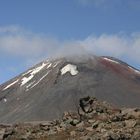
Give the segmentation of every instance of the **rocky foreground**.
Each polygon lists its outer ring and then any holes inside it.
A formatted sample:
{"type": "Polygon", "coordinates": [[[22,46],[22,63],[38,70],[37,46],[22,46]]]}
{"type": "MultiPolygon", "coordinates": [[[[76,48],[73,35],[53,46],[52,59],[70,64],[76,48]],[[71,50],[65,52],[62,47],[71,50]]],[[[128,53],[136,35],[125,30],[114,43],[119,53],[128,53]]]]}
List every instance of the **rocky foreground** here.
{"type": "Polygon", "coordinates": [[[12,125],[7,124],[1,124],[0,127],[0,140],[37,140],[35,139],[42,140],[140,140],[140,108],[132,108],[134,109],[127,108],[119,109],[112,106],[105,102],[98,101],[96,98],[87,97],[80,99],[78,107],[77,105],[77,112],[65,112],[61,120],[59,120],[39,122],[20,123],[12,125]]]}

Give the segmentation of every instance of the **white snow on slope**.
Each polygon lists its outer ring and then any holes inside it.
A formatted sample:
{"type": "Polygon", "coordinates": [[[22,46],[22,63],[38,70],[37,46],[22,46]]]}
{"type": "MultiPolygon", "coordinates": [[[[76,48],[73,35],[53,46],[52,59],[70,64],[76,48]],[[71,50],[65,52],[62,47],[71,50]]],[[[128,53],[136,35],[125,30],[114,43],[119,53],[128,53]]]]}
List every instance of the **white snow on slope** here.
{"type": "Polygon", "coordinates": [[[104,59],[111,62],[119,64],[120,63],[116,61],[105,57],[102,59],[104,59]]]}
{"type": "Polygon", "coordinates": [[[30,73],[31,72],[33,71],[31,70],[30,70],[25,73],[21,75],[24,76],[30,73]]]}
{"type": "Polygon", "coordinates": [[[5,98],[2,100],[5,102],[7,102],[7,99],[5,98]]]}
{"type": "Polygon", "coordinates": [[[42,65],[34,69],[33,70],[31,73],[31,75],[33,75],[37,73],[47,65],[48,64],[42,63],[42,65]]]}
{"type": "Polygon", "coordinates": [[[26,87],[26,89],[27,89],[32,86],[35,82],[35,79],[33,82],[29,83],[26,87]]]}
{"type": "Polygon", "coordinates": [[[140,71],[137,70],[129,66],[127,67],[129,68],[135,72],[139,74],[140,74],[140,71]]]}
{"type": "Polygon", "coordinates": [[[17,80],[6,86],[3,90],[5,90],[11,87],[12,85],[16,84],[19,80],[17,78],[17,80]]]}
{"type": "Polygon", "coordinates": [[[53,68],[54,68],[62,61],[58,61],[54,63],[53,68]]]}
{"type": "Polygon", "coordinates": [[[51,67],[52,66],[51,62],[47,67],[47,69],[51,67]]]}
{"type": "Polygon", "coordinates": [[[35,75],[31,75],[28,77],[23,77],[22,80],[21,86],[22,86],[32,79],[34,76],[35,75]]]}
{"type": "MultiPolygon", "coordinates": [[[[37,85],[48,75],[50,71],[48,72],[43,76],[39,79],[39,81],[35,83],[35,84],[30,87],[30,89],[36,86],[37,85]]],[[[28,91],[29,89],[25,90],[28,91]]]]}
{"type": "MultiPolygon", "coordinates": [[[[20,86],[23,86],[24,85],[32,79],[36,73],[37,73],[41,70],[47,65],[48,65],[48,63],[44,64],[46,63],[42,63],[42,65],[38,67],[33,69],[31,72],[29,77],[24,77],[20,80],[22,81],[20,86]]],[[[51,62],[49,65],[50,68],[51,64],[50,66],[51,62]]]]}
{"type": "Polygon", "coordinates": [[[68,72],[70,72],[71,75],[77,75],[78,73],[77,66],[70,64],[68,64],[62,68],[61,71],[61,75],[63,75],[67,73],[68,72]]]}

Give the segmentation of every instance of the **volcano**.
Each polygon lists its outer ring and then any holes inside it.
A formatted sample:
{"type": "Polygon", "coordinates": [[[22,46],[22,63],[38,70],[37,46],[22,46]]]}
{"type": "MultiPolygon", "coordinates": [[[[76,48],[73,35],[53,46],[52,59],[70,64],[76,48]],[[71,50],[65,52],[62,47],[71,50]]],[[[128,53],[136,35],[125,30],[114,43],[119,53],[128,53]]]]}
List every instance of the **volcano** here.
{"type": "Polygon", "coordinates": [[[56,119],[62,117],[64,112],[69,110],[76,111],[79,105],[79,99],[86,96],[93,96],[101,100],[109,102],[115,106],[122,107],[140,107],[140,71],[131,66],[124,62],[115,58],[111,57],[104,56],[100,57],[91,55],[87,56],[81,56],[67,57],[55,59],[48,59],[40,63],[29,69],[25,72],[3,84],[0,87],[0,123],[10,123],[23,122],[34,121],[51,120],[56,119]]]}

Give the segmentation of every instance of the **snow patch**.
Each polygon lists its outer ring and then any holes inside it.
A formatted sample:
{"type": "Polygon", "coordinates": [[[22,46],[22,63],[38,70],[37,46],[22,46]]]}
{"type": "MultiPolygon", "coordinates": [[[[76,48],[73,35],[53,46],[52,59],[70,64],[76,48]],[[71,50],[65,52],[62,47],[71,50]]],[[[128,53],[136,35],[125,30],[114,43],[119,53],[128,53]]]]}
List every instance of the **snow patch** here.
{"type": "Polygon", "coordinates": [[[104,59],[111,62],[118,64],[120,63],[116,61],[108,58],[102,58],[104,59]]]}
{"type": "Polygon", "coordinates": [[[36,73],[37,73],[44,68],[47,64],[43,63],[42,64],[42,65],[38,67],[33,69],[33,70],[30,71],[30,76],[28,77],[24,77],[20,80],[22,81],[20,86],[23,86],[24,85],[32,79],[36,73]]]}
{"type": "Polygon", "coordinates": [[[4,100],[2,101],[7,102],[7,99],[5,98],[2,99],[4,100]]]}
{"type": "Polygon", "coordinates": [[[32,70],[31,75],[33,75],[37,73],[47,65],[48,64],[43,63],[42,65],[32,70]]]}
{"type": "Polygon", "coordinates": [[[35,81],[34,81],[30,83],[26,86],[26,90],[27,89],[35,83],[35,81]]]}
{"type": "Polygon", "coordinates": [[[77,75],[78,73],[77,66],[76,65],[68,64],[62,68],[61,71],[61,75],[63,75],[67,73],[68,72],[70,72],[71,75],[77,75]]]}
{"type": "Polygon", "coordinates": [[[33,71],[31,70],[30,70],[25,73],[21,75],[24,76],[30,73],[31,72],[33,71]]]}
{"type": "Polygon", "coordinates": [[[62,61],[58,61],[54,63],[53,68],[54,68],[62,61]]]}
{"type": "Polygon", "coordinates": [[[19,80],[17,78],[17,80],[6,86],[3,90],[5,90],[9,88],[18,82],[19,80]]]}
{"type": "Polygon", "coordinates": [[[52,66],[51,62],[47,67],[47,69],[51,67],[52,66]]]}
{"type": "Polygon", "coordinates": [[[140,74],[140,71],[137,70],[129,66],[127,67],[129,68],[135,72],[139,74],[140,74]]]}
{"type": "Polygon", "coordinates": [[[22,86],[32,79],[34,76],[35,75],[31,75],[28,77],[23,77],[22,80],[21,86],[22,86]]]}
{"type": "MultiPolygon", "coordinates": [[[[36,86],[37,85],[48,75],[50,71],[48,72],[43,76],[40,78],[38,82],[37,82],[33,85],[32,85],[30,89],[36,86]]],[[[29,89],[25,90],[28,91],[29,89]]]]}

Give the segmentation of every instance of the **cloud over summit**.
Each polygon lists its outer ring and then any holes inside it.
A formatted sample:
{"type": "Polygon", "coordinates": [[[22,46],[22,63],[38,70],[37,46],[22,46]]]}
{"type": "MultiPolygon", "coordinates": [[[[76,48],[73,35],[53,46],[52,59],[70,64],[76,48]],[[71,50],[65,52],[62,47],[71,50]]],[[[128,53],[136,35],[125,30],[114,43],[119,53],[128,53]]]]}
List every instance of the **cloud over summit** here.
{"type": "Polygon", "coordinates": [[[123,34],[103,34],[99,36],[95,36],[89,35],[87,38],[79,40],[67,40],[61,41],[55,38],[51,38],[44,35],[37,34],[19,27],[17,26],[9,26],[5,27],[0,27],[0,54],[6,55],[9,57],[15,57],[24,59],[26,61],[30,60],[37,61],[47,57],[66,55],[77,54],[88,52],[92,53],[96,55],[108,55],[120,58],[124,57],[129,59],[130,60],[135,62],[140,63],[140,34],[138,33],[134,33],[129,35],[123,34]]]}

